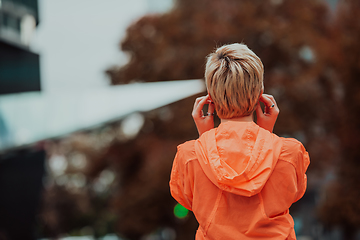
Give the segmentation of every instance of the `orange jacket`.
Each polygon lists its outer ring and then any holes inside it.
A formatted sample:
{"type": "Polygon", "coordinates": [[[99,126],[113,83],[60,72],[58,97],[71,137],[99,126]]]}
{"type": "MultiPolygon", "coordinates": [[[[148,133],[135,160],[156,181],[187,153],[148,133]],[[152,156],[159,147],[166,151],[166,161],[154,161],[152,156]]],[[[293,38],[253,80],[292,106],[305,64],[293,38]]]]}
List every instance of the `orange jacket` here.
{"type": "Polygon", "coordinates": [[[199,224],[196,236],[197,240],[208,239],[223,240],[284,239],[296,239],[293,220],[289,213],[289,207],[303,196],[306,189],[307,179],[305,173],[309,163],[309,156],[301,143],[294,139],[281,138],[260,127],[253,122],[238,122],[230,121],[221,124],[216,128],[206,132],[198,139],[179,145],[171,173],[170,186],[172,196],[182,205],[193,212],[199,224]]]}

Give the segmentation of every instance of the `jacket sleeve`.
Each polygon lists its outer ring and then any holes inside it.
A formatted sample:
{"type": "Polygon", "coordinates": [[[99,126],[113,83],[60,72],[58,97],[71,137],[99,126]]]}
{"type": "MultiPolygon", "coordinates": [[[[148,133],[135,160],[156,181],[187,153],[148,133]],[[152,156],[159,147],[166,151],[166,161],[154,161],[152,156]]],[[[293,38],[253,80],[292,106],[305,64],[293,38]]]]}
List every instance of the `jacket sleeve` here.
{"type": "Polygon", "coordinates": [[[285,154],[284,152],[285,159],[289,162],[295,167],[297,180],[297,190],[296,195],[294,201],[295,202],[302,198],[306,190],[307,186],[307,179],[306,172],[308,167],[310,163],[309,155],[308,153],[302,144],[298,140],[289,138],[291,139],[286,139],[283,146],[284,148],[285,154]]]}
{"type": "Polygon", "coordinates": [[[188,163],[190,160],[194,159],[192,155],[192,149],[189,149],[189,144],[190,146],[192,141],[178,146],[176,155],[173,164],[170,180],[170,191],[172,196],[176,201],[189,210],[192,211],[193,187],[193,176],[192,172],[189,168],[188,163]]]}

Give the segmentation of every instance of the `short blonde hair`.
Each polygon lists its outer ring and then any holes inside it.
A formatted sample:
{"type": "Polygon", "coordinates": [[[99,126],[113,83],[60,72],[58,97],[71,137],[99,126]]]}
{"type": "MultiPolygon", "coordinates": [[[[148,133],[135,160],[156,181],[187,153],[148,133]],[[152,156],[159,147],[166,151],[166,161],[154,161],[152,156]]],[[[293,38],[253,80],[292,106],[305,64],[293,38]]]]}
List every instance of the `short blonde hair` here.
{"type": "Polygon", "coordinates": [[[248,116],[253,113],[259,100],[263,87],[263,65],[259,57],[244,44],[234,43],[236,44],[225,45],[217,49],[207,57],[207,60],[205,72],[205,80],[208,91],[215,105],[216,110],[219,117],[224,119],[228,119],[237,117],[248,116]]]}

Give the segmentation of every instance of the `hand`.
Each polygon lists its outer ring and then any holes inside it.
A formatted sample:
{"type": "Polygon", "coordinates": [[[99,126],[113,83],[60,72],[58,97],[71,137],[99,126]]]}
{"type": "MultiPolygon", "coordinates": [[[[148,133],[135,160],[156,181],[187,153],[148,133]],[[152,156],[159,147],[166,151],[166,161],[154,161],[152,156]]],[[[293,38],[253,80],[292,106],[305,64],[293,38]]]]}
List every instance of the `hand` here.
{"type": "Polygon", "coordinates": [[[213,128],[214,128],[214,120],[213,116],[214,112],[214,104],[211,100],[210,96],[209,95],[197,98],[194,104],[193,110],[192,112],[192,116],[195,122],[199,135],[200,136],[205,132],[213,128]],[[203,107],[205,104],[209,104],[208,111],[206,115],[204,115],[203,111],[203,107]]]}
{"type": "Polygon", "coordinates": [[[264,112],[262,110],[259,101],[257,108],[256,107],[257,120],[257,124],[261,127],[271,132],[272,132],[278,116],[280,111],[273,96],[271,95],[266,94],[262,94],[260,98],[260,101],[264,103],[265,107],[264,112]]]}

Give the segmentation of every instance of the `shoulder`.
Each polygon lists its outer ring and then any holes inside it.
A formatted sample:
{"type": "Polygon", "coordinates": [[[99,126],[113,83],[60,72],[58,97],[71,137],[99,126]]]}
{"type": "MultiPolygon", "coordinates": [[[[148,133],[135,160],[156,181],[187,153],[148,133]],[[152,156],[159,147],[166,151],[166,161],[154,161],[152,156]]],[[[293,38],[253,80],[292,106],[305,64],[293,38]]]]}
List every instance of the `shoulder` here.
{"type": "Polygon", "coordinates": [[[279,160],[287,161],[295,165],[295,168],[300,162],[298,161],[301,161],[305,159],[305,158],[308,159],[308,154],[305,148],[301,142],[293,138],[285,138],[281,137],[282,141],[282,146],[280,155],[279,160]]]}
{"type": "Polygon", "coordinates": [[[281,137],[283,143],[282,152],[289,153],[303,150],[304,149],[305,149],[302,143],[296,139],[294,138],[287,138],[281,137]]]}
{"type": "Polygon", "coordinates": [[[177,146],[177,158],[183,162],[184,163],[186,163],[192,160],[195,160],[196,158],[195,145],[195,140],[190,140],[192,141],[188,141],[177,146]]]}

